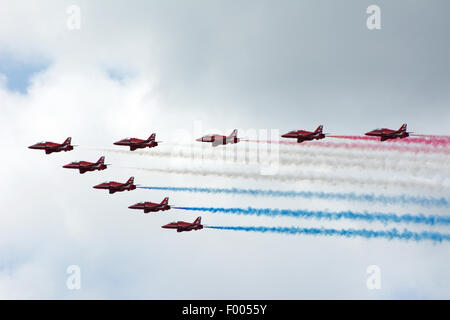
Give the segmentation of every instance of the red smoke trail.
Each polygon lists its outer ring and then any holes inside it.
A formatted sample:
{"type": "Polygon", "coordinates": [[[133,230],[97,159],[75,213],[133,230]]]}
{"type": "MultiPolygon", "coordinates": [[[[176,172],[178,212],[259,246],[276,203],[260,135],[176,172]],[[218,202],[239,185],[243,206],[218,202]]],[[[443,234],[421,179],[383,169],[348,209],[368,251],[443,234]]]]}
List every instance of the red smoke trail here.
{"type": "Polygon", "coordinates": [[[381,138],[366,136],[354,136],[336,135],[328,135],[327,137],[343,139],[358,140],[363,140],[368,141],[366,140],[373,141],[379,141],[380,139],[381,138]]]}
{"type": "Polygon", "coordinates": [[[450,148],[434,147],[415,145],[389,144],[379,142],[375,144],[369,143],[353,142],[349,143],[345,142],[336,142],[314,141],[306,141],[302,143],[298,143],[294,141],[285,141],[251,140],[246,140],[244,141],[259,143],[274,144],[289,145],[301,147],[307,147],[311,146],[318,147],[337,148],[354,149],[376,151],[397,151],[401,152],[422,153],[435,153],[446,154],[446,155],[450,154],[450,148]]]}
{"type": "MultiPolygon", "coordinates": [[[[428,137],[413,138],[409,137],[409,138],[400,139],[388,140],[382,143],[389,143],[395,142],[393,143],[415,144],[425,144],[438,147],[443,146],[441,147],[446,147],[450,146],[450,138],[440,137],[434,137],[426,136],[428,137]]],[[[380,141],[380,139],[376,137],[362,136],[327,136],[330,137],[335,138],[355,140],[374,141],[380,141]]]]}
{"type": "Polygon", "coordinates": [[[435,138],[447,140],[450,140],[450,136],[442,135],[433,135],[417,134],[410,134],[410,136],[424,137],[431,138],[435,138]]]}

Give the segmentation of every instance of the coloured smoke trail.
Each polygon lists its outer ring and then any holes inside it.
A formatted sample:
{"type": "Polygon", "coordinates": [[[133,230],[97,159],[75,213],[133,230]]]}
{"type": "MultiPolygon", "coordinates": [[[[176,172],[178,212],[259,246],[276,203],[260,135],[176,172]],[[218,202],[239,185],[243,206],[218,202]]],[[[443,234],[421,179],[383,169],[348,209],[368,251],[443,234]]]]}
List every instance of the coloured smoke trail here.
{"type": "Polygon", "coordinates": [[[393,196],[366,194],[317,192],[305,191],[290,191],[272,190],[250,189],[228,188],[184,187],[160,187],[142,186],[137,188],[181,192],[202,193],[225,194],[229,194],[246,195],[266,197],[278,197],[316,199],[335,200],[353,201],[388,204],[415,205],[426,207],[449,207],[449,201],[444,198],[424,197],[406,196],[408,195],[393,196]]]}
{"type": "MultiPolygon", "coordinates": [[[[406,152],[383,151],[367,152],[365,150],[351,149],[332,149],[332,150],[318,146],[312,146],[306,147],[300,148],[281,148],[280,153],[291,156],[299,157],[306,156],[337,158],[347,161],[382,162],[387,162],[392,163],[396,162],[406,166],[407,165],[411,165],[419,163],[428,166],[430,165],[434,168],[442,168],[442,165],[447,163],[448,159],[448,156],[440,154],[413,154],[406,152]]],[[[450,163],[448,163],[446,167],[450,168],[450,163]]]]}
{"type": "MultiPolygon", "coordinates": [[[[440,164],[448,159],[445,155],[429,153],[417,155],[417,149],[414,149],[415,156],[411,160],[411,154],[398,149],[396,153],[395,150],[381,150],[375,149],[373,153],[363,153],[357,148],[353,149],[340,149],[335,147],[329,150],[328,144],[323,145],[322,142],[307,142],[299,144],[291,141],[277,141],[255,140],[244,140],[261,144],[279,144],[286,147],[275,150],[280,153],[280,156],[284,155],[326,157],[337,157],[355,160],[355,154],[357,153],[358,158],[364,158],[365,160],[378,159],[391,159],[398,161],[399,159],[413,161],[418,160],[440,164]],[[303,148],[291,148],[292,145],[301,145],[303,148]]],[[[170,154],[183,153],[187,150],[190,154],[204,154],[205,150],[213,153],[223,151],[227,154],[227,152],[248,152],[261,153],[260,149],[256,148],[250,148],[241,150],[227,149],[219,149],[209,148],[204,145],[190,144],[172,143],[170,151],[148,150],[135,151],[121,150],[109,148],[95,147],[84,147],[90,149],[105,152],[111,152],[131,155],[135,154],[144,155],[148,155],[154,152],[168,155],[170,154]]],[[[269,149],[267,150],[262,150],[269,154],[274,151],[269,149]]],[[[331,143],[337,146],[338,143],[331,143]]],[[[251,144],[247,144],[249,147],[251,144]]]]}
{"type": "Polygon", "coordinates": [[[410,134],[410,136],[426,137],[430,138],[434,138],[450,140],[450,136],[446,135],[437,135],[421,134],[410,134]]]}
{"type": "Polygon", "coordinates": [[[204,228],[223,230],[243,231],[248,232],[271,233],[287,234],[296,235],[300,234],[318,236],[337,236],[349,238],[358,237],[369,239],[386,239],[391,240],[395,239],[404,240],[412,240],[417,242],[422,241],[429,240],[436,242],[450,241],[450,234],[445,234],[437,232],[424,231],[420,232],[413,232],[405,229],[401,232],[394,228],[386,231],[380,230],[354,229],[337,229],[315,228],[289,227],[275,227],[253,226],[204,226],[204,228]]]}
{"type": "MultiPolygon", "coordinates": [[[[445,152],[437,153],[430,152],[418,153],[416,148],[412,148],[413,152],[409,152],[400,148],[400,150],[384,149],[390,145],[381,145],[381,149],[377,147],[378,143],[377,144],[361,142],[356,142],[352,143],[346,142],[316,141],[311,141],[300,143],[289,141],[277,141],[251,140],[253,142],[246,145],[255,147],[247,150],[255,152],[259,149],[259,144],[279,144],[280,148],[278,150],[281,155],[305,156],[326,157],[336,157],[356,160],[355,158],[367,160],[375,159],[379,160],[386,159],[391,159],[395,161],[399,160],[413,162],[433,162],[433,164],[442,164],[442,162],[447,161],[448,157],[445,152]],[[353,146],[354,144],[355,148],[345,148],[345,146],[353,146]],[[374,145],[375,149],[369,149],[374,145]],[[370,148],[365,148],[368,144],[370,148]]],[[[443,150],[446,148],[430,147],[426,149],[432,149],[443,150]]],[[[403,146],[408,148],[410,146],[403,146]]]]}
{"type": "MultiPolygon", "coordinates": [[[[450,147],[450,139],[437,137],[417,137],[419,138],[407,137],[409,138],[397,139],[390,139],[383,142],[384,143],[394,143],[415,144],[425,144],[437,147],[450,147]]],[[[380,141],[380,138],[376,137],[364,136],[357,136],[335,135],[330,135],[326,137],[344,139],[356,140],[369,141],[380,141]]]]}
{"type": "Polygon", "coordinates": [[[296,182],[305,181],[313,183],[324,183],[330,185],[337,185],[341,183],[364,186],[375,186],[387,188],[392,187],[406,189],[425,189],[443,192],[450,192],[450,188],[447,182],[443,181],[427,180],[423,179],[404,179],[393,177],[389,179],[381,178],[371,178],[364,176],[359,177],[334,175],[336,174],[312,173],[307,172],[301,173],[298,172],[290,174],[290,173],[270,175],[263,175],[259,172],[249,172],[224,170],[222,171],[217,168],[213,170],[199,170],[167,168],[168,169],[156,168],[128,167],[121,167],[123,168],[139,170],[158,173],[200,176],[214,176],[228,178],[237,178],[272,181],[291,182],[296,182]]]}
{"type": "Polygon", "coordinates": [[[450,144],[445,145],[448,147],[424,146],[419,144],[415,145],[390,144],[382,143],[365,143],[364,141],[347,143],[343,142],[310,141],[299,143],[292,141],[259,140],[241,140],[244,141],[258,143],[270,144],[274,143],[282,145],[288,145],[300,147],[304,147],[315,146],[329,148],[354,149],[376,151],[389,151],[408,152],[417,154],[419,153],[434,154],[432,153],[450,155],[450,144]]]}
{"type": "MultiPolygon", "coordinates": [[[[427,163],[405,159],[400,159],[392,157],[393,161],[386,161],[386,158],[366,157],[362,159],[352,156],[345,157],[333,156],[325,156],[311,152],[305,155],[301,158],[284,155],[281,151],[278,159],[279,165],[292,166],[328,166],[341,169],[349,169],[354,168],[387,171],[385,170],[402,171],[408,172],[411,175],[416,176],[424,172],[435,173],[441,173],[450,167],[442,166],[442,161],[439,163],[427,163]]],[[[110,149],[99,149],[103,152],[109,152],[130,155],[136,155],[153,157],[158,158],[177,158],[191,160],[199,160],[222,161],[225,163],[250,164],[259,164],[257,159],[233,157],[228,157],[222,154],[204,153],[194,156],[192,151],[185,152],[178,150],[173,152],[163,151],[130,151],[110,149]]],[[[259,157],[264,161],[264,155],[259,157]]]]}
{"type": "Polygon", "coordinates": [[[308,218],[331,220],[338,220],[345,219],[357,221],[389,223],[406,223],[434,225],[450,225],[450,216],[446,216],[432,215],[426,216],[422,214],[416,215],[407,214],[399,215],[392,213],[379,213],[357,212],[347,211],[337,212],[319,211],[299,210],[283,209],[261,208],[254,208],[250,207],[246,208],[231,208],[209,207],[172,207],[172,208],[182,210],[204,212],[229,214],[246,215],[266,216],[273,217],[280,217],[278,216],[301,218],[310,219],[308,218]]]}
{"type": "MultiPolygon", "coordinates": [[[[329,166],[338,169],[366,169],[380,171],[407,172],[412,176],[427,176],[438,175],[443,177],[449,175],[450,171],[450,163],[446,155],[434,154],[416,154],[412,157],[409,153],[389,152],[379,152],[371,153],[346,150],[328,150],[315,146],[300,148],[286,148],[279,150],[279,164],[289,166],[329,166]]],[[[98,151],[118,154],[147,156],[157,158],[177,158],[191,160],[208,160],[215,161],[219,160],[225,163],[259,164],[257,161],[274,160],[260,155],[256,149],[245,150],[244,157],[233,154],[235,158],[228,155],[211,153],[198,153],[197,149],[204,149],[195,145],[190,145],[188,150],[178,149],[170,151],[161,151],[157,150],[145,151],[135,151],[121,150],[106,148],[90,148],[98,151]]]]}
{"type": "MultiPolygon", "coordinates": [[[[364,169],[404,171],[416,175],[420,172],[429,171],[433,173],[439,173],[441,176],[449,173],[442,173],[443,170],[450,171],[450,164],[446,155],[433,153],[421,154],[415,153],[413,157],[409,152],[404,152],[381,150],[368,150],[376,152],[363,152],[359,149],[342,149],[334,148],[330,150],[325,146],[320,144],[314,145],[310,143],[306,144],[302,144],[302,148],[284,148],[277,150],[280,164],[285,165],[328,165],[342,167],[358,167],[364,169]]],[[[154,150],[146,151],[131,151],[106,148],[93,148],[96,150],[104,152],[110,152],[131,155],[138,155],[156,157],[161,157],[180,158],[198,160],[214,160],[218,159],[227,162],[242,162],[246,164],[266,159],[274,155],[265,153],[261,154],[260,150],[251,148],[243,150],[225,149],[221,150],[211,149],[206,149],[201,146],[193,144],[191,145],[181,145],[177,148],[167,151],[154,150]],[[219,152],[214,151],[222,151],[225,153],[219,152]],[[200,154],[197,150],[201,150],[200,154]]]]}

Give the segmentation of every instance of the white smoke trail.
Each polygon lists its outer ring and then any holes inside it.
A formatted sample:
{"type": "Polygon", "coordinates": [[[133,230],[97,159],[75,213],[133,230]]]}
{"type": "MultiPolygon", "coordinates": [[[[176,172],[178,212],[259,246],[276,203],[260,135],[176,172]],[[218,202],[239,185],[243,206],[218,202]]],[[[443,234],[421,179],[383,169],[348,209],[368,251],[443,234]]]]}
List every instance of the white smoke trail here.
{"type": "Polygon", "coordinates": [[[386,178],[373,178],[365,176],[360,177],[356,176],[340,175],[335,173],[331,174],[308,172],[300,172],[271,175],[262,175],[258,172],[221,170],[217,168],[214,170],[196,170],[186,169],[154,168],[124,167],[130,169],[134,169],[148,171],[158,173],[187,175],[202,176],[215,176],[231,178],[241,178],[257,180],[266,180],[286,182],[300,182],[323,183],[329,185],[345,184],[363,186],[374,186],[386,188],[416,189],[440,191],[446,193],[450,192],[450,187],[449,182],[435,179],[415,178],[408,177],[406,179],[393,176],[386,178]]]}
{"type": "MultiPolygon", "coordinates": [[[[357,157],[350,155],[340,154],[336,154],[332,156],[311,152],[304,152],[301,157],[293,157],[289,155],[280,154],[277,160],[280,165],[293,166],[326,166],[338,169],[355,169],[406,172],[413,176],[436,174],[446,175],[450,175],[450,167],[447,162],[431,163],[423,162],[420,158],[418,162],[413,159],[396,159],[392,157],[390,159],[380,158],[374,158],[369,156],[357,157]]],[[[158,158],[180,158],[190,160],[204,160],[217,162],[240,164],[255,164],[246,157],[234,157],[226,156],[222,153],[213,153],[209,152],[200,154],[195,156],[191,150],[187,151],[181,149],[169,152],[156,150],[146,151],[130,151],[111,149],[99,149],[103,152],[110,152],[122,154],[146,156],[158,158]]]]}
{"type": "MultiPolygon", "coordinates": [[[[337,158],[350,160],[354,162],[358,160],[371,161],[379,161],[384,162],[390,165],[397,163],[404,165],[416,163],[421,163],[423,167],[436,168],[442,168],[443,164],[448,170],[450,166],[448,155],[436,153],[437,154],[429,154],[427,153],[421,154],[392,150],[377,150],[341,149],[325,147],[315,145],[311,146],[305,145],[301,147],[280,145],[277,150],[281,156],[290,156],[296,158],[307,156],[325,158],[337,158]]],[[[175,143],[172,149],[175,152],[181,152],[184,148],[192,152],[196,150],[216,152],[218,150],[202,145],[194,144],[184,145],[175,143]]],[[[234,149],[225,147],[222,150],[229,153],[240,152],[254,153],[258,154],[261,149],[261,144],[247,144],[234,149]]]]}
{"type": "MultiPolygon", "coordinates": [[[[419,163],[422,164],[422,168],[440,169],[444,166],[446,169],[450,169],[450,164],[448,155],[438,154],[418,154],[405,152],[378,150],[339,149],[317,146],[303,146],[300,148],[293,146],[286,146],[282,145],[271,152],[261,152],[262,149],[260,144],[256,144],[224,146],[220,146],[216,148],[199,144],[190,144],[172,143],[163,147],[169,147],[170,151],[162,152],[174,156],[178,154],[186,155],[196,159],[202,159],[202,156],[208,157],[207,153],[212,153],[219,158],[236,159],[257,159],[258,156],[271,155],[276,152],[287,160],[289,156],[295,159],[302,157],[327,158],[336,158],[348,160],[355,163],[359,160],[387,163],[385,165],[390,165],[407,166],[419,163]],[[246,157],[241,156],[242,152],[246,157]]],[[[90,148],[107,152],[114,152],[126,154],[130,154],[149,155],[161,151],[155,149],[144,151],[145,150],[131,152],[124,150],[111,149],[95,147],[90,148]]]]}

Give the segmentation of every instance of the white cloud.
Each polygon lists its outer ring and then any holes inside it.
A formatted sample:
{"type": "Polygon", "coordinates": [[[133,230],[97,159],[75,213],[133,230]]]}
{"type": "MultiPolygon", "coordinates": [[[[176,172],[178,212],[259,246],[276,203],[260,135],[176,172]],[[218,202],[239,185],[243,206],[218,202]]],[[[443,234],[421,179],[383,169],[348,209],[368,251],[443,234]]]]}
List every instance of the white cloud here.
{"type": "MultiPolygon", "coordinates": [[[[125,168],[168,165],[168,160],[108,153],[106,162],[113,164],[106,171],[83,174],[61,168],[63,164],[75,160],[96,160],[100,153],[94,147],[113,147],[112,142],[125,136],[147,137],[153,131],[161,141],[161,149],[171,150],[170,142],[180,133],[185,141],[193,139],[194,121],[201,120],[206,134],[212,127],[225,134],[229,128],[288,128],[301,125],[312,127],[324,119],[336,131],[371,129],[380,120],[396,126],[406,117],[418,129],[432,133],[448,133],[448,93],[429,89],[418,95],[419,103],[401,95],[417,87],[405,83],[392,90],[376,82],[384,78],[405,79],[384,67],[374,84],[377,90],[371,91],[368,76],[357,72],[369,54],[360,48],[348,47],[351,35],[363,41],[360,31],[348,26],[329,35],[326,26],[308,17],[313,14],[321,18],[328,16],[313,5],[284,4],[275,8],[268,1],[239,6],[230,3],[198,2],[183,6],[176,2],[106,2],[78,1],[82,14],[81,30],[69,31],[66,27],[66,7],[73,2],[50,1],[35,3],[16,1],[0,14],[0,50],[26,63],[35,60],[49,60],[49,68],[33,76],[26,96],[8,91],[3,78],[0,85],[2,147],[0,200],[4,209],[0,217],[0,298],[7,298],[292,298],[448,298],[448,244],[255,234],[209,230],[177,234],[159,227],[172,220],[193,221],[197,214],[174,211],[145,215],[127,209],[128,205],[143,200],[158,201],[168,194],[160,191],[139,190],[111,195],[91,187],[104,180],[124,180],[133,174],[140,185],[212,185],[220,187],[321,189],[328,187],[302,183],[290,184],[210,177],[170,176],[125,168]],[[69,135],[79,146],[72,152],[48,155],[25,148],[38,140],[63,141],[69,135]],[[382,269],[382,291],[373,292],[366,289],[366,266],[377,263],[382,269]],[[69,291],[65,286],[67,265],[80,264],[82,275],[82,291],[69,291]],[[344,66],[327,65],[323,60],[334,56],[323,50],[335,51],[344,66]],[[326,40],[334,36],[338,52],[329,47],[326,40]],[[124,78],[113,78],[107,70],[117,70],[124,78]],[[424,101],[432,101],[425,111],[419,105],[424,101]],[[338,39],[348,39],[339,47],[338,39]],[[386,111],[395,106],[394,111],[387,116],[386,111]],[[355,56],[345,56],[355,49],[355,56]]],[[[239,206],[353,209],[367,209],[360,205],[343,203],[180,193],[172,193],[169,200],[176,205],[239,206]]],[[[210,225],[287,225],[384,228],[382,226],[342,221],[334,222],[204,214],[203,222],[210,225]]],[[[385,44],[393,44],[393,37],[388,35],[385,44]]],[[[448,83],[448,77],[436,81],[448,83]]],[[[448,61],[436,54],[438,61],[448,61]]]]}

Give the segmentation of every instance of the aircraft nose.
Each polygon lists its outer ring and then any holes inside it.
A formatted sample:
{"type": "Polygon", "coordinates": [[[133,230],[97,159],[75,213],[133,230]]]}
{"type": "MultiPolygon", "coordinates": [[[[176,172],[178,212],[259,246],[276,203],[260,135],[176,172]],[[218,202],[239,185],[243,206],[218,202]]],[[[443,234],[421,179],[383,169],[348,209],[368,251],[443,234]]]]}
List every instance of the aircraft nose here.
{"type": "Polygon", "coordinates": [[[98,185],[93,186],[93,188],[98,189],[100,189],[101,185],[102,184],[98,184],[98,185]]]}
{"type": "Polygon", "coordinates": [[[33,149],[37,148],[36,147],[36,145],[30,145],[32,146],[28,146],[28,148],[33,149]]]}
{"type": "Polygon", "coordinates": [[[138,205],[136,204],[132,204],[134,205],[131,205],[127,208],[133,209],[137,209],[138,207],[138,205]]]}
{"type": "Polygon", "coordinates": [[[198,139],[195,140],[201,142],[203,141],[202,138],[198,138],[198,139]]]}
{"type": "Polygon", "coordinates": [[[69,164],[67,164],[62,167],[64,168],[69,168],[70,167],[69,164]]]}

